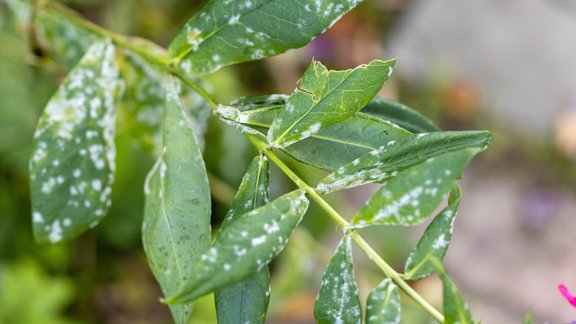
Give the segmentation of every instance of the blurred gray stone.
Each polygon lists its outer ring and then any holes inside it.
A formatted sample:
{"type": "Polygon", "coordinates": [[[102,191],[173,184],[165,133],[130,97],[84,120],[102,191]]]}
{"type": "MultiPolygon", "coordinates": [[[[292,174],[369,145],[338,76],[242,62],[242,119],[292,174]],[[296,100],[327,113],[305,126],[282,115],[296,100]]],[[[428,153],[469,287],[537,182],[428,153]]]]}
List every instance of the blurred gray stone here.
{"type": "Polygon", "coordinates": [[[397,73],[413,82],[425,82],[431,78],[441,76],[469,82],[477,88],[481,95],[482,103],[491,110],[492,115],[504,125],[512,127],[514,131],[529,135],[550,135],[557,114],[571,105],[576,97],[576,2],[568,0],[454,0],[418,1],[414,0],[411,4],[386,47],[390,55],[398,56],[397,73]]]}

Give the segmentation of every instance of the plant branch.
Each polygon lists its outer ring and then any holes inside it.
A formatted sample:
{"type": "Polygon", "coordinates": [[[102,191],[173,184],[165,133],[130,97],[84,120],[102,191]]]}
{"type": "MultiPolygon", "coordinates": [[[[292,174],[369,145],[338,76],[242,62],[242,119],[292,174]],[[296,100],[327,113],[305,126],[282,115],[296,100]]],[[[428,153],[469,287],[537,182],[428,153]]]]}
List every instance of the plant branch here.
{"type": "Polygon", "coordinates": [[[385,275],[391,279],[408,295],[440,323],[444,323],[444,316],[430,304],[402,279],[401,275],[397,272],[384,260],[380,256],[342,216],[328,203],[309,185],[299,177],[276,155],[263,143],[254,137],[248,136],[254,145],[263,153],[284,173],[300,188],[302,189],[325,210],[332,219],[345,231],[350,233],[351,237],[357,244],[367,255],[382,271],[385,275]]]}
{"type": "Polygon", "coordinates": [[[134,37],[128,37],[112,32],[97,25],[82,17],[74,11],[56,2],[48,1],[41,9],[47,10],[64,17],[71,22],[78,26],[102,37],[108,38],[121,47],[128,49],[136,53],[149,62],[178,78],[205,99],[215,111],[219,104],[212,96],[195,81],[190,77],[179,67],[175,65],[173,61],[168,55],[165,49],[150,41],[134,37]]]}

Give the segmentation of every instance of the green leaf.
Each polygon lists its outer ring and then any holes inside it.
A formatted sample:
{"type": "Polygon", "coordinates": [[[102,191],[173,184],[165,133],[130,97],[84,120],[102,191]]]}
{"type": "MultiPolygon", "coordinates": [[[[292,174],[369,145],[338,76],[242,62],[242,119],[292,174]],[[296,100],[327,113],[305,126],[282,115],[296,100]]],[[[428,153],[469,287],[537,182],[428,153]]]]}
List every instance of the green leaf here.
{"type": "Polygon", "coordinates": [[[526,313],[523,322],[523,324],[533,324],[533,320],[532,311],[530,308],[526,313]]]}
{"type": "Polygon", "coordinates": [[[46,10],[37,10],[34,25],[36,28],[39,45],[49,53],[56,61],[65,65],[70,68],[77,64],[92,43],[98,39],[95,34],[74,24],[62,16],[46,10]]]}
{"type": "Polygon", "coordinates": [[[438,259],[431,257],[428,260],[433,263],[443,283],[443,307],[445,320],[444,324],[471,324],[475,323],[466,303],[455,285],[449,277],[441,263],[438,259]]]}
{"type": "Polygon", "coordinates": [[[303,190],[296,190],[250,212],[243,214],[224,228],[212,246],[201,258],[201,263],[191,275],[192,279],[176,294],[166,299],[165,303],[183,303],[191,301],[214,290],[239,282],[251,274],[262,269],[277,255],[281,252],[293,230],[301,220],[308,206],[308,201],[305,196],[303,190]]]}
{"type": "MultiPolygon", "coordinates": [[[[139,144],[151,151],[159,151],[159,131],[166,94],[161,83],[168,75],[152,65],[138,54],[129,50],[122,50],[123,58],[121,66],[122,76],[126,81],[127,87],[121,102],[124,108],[120,113],[119,118],[123,126],[124,131],[137,139],[139,144]]],[[[211,109],[204,99],[188,87],[183,87],[180,97],[182,104],[196,137],[199,146],[202,150],[204,146],[204,135],[207,128],[207,122],[211,114],[211,109]]],[[[145,45],[146,50],[151,45],[145,45]]]]}
{"type": "Polygon", "coordinates": [[[322,283],[320,289],[314,308],[314,315],[317,322],[321,324],[336,323],[344,323],[349,324],[362,322],[362,315],[358,289],[356,284],[352,260],[352,253],[351,240],[349,235],[345,235],[338,246],[323,275],[322,283]]]}
{"type": "Polygon", "coordinates": [[[327,29],[344,14],[356,6],[361,0],[335,0],[327,2],[308,0],[211,0],[184,25],[172,41],[169,48],[170,55],[176,58],[183,69],[190,73],[206,73],[214,71],[225,65],[255,60],[265,57],[280,54],[290,49],[302,47],[327,29]]]}
{"type": "Polygon", "coordinates": [[[421,223],[444,200],[454,181],[461,177],[462,172],[472,158],[481,150],[474,148],[450,153],[430,158],[425,162],[413,166],[404,170],[397,175],[387,180],[354,217],[352,223],[359,228],[370,225],[396,225],[407,226],[421,223]]]}
{"type": "Polygon", "coordinates": [[[434,270],[434,265],[426,261],[431,256],[439,260],[443,259],[445,255],[452,237],[453,225],[461,199],[461,190],[455,182],[451,191],[448,206],[439,213],[426,229],[414,250],[413,250],[406,261],[404,278],[411,280],[417,280],[429,276],[434,270]]]}
{"type": "Polygon", "coordinates": [[[413,135],[397,140],[391,141],[377,149],[368,153],[349,163],[339,168],[321,181],[317,187],[318,192],[324,194],[369,183],[380,182],[388,178],[395,176],[402,170],[425,161],[430,158],[448,153],[462,150],[468,148],[477,148],[484,151],[491,142],[492,138],[489,132],[483,131],[460,131],[456,132],[447,132],[425,133],[413,135]]]}
{"type": "Polygon", "coordinates": [[[416,111],[403,104],[379,97],[376,97],[367,105],[362,110],[363,112],[378,116],[395,124],[413,133],[421,133],[441,131],[441,129],[428,119],[416,111]]]}
{"type": "Polygon", "coordinates": [[[382,61],[375,60],[370,63],[356,68],[342,71],[330,71],[319,62],[313,60],[304,74],[298,86],[287,101],[284,107],[274,120],[268,132],[268,140],[276,147],[283,148],[317,133],[323,128],[351,117],[369,102],[379,91],[392,72],[395,60],[382,61]]]}
{"type": "MultiPolygon", "coordinates": [[[[270,274],[267,265],[260,270],[251,274],[243,280],[235,284],[216,291],[215,296],[218,320],[219,323],[264,323],[269,300],[270,274]]],[[[258,156],[252,161],[242,181],[232,206],[222,224],[221,231],[231,224],[243,214],[268,203],[269,166],[266,156],[258,156]]]]}
{"type": "Polygon", "coordinates": [[[115,58],[116,50],[110,41],[100,41],[93,44],[81,61],[70,73],[50,100],[39,121],[34,136],[35,147],[30,161],[31,191],[34,235],[38,242],[58,242],[70,239],[95,226],[106,213],[111,203],[111,191],[114,180],[115,158],[114,136],[115,130],[115,103],[120,83],[115,58]]]}
{"type": "MultiPolygon", "coordinates": [[[[210,191],[205,166],[195,136],[185,115],[179,99],[180,90],[176,80],[170,78],[166,84],[166,101],[162,123],[162,154],[148,176],[145,186],[146,199],[143,226],[143,242],[150,266],[165,295],[171,295],[180,290],[196,270],[197,263],[210,244],[210,216],[211,212],[210,191]]],[[[171,310],[176,323],[186,323],[190,315],[193,305],[172,305],[171,310]]]]}
{"type": "Polygon", "coordinates": [[[381,281],[382,282],[371,291],[368,297],[366,311],[366,324],[400,324],[401,313],[400,294],[396,285],[388,278],[381,281]]]}

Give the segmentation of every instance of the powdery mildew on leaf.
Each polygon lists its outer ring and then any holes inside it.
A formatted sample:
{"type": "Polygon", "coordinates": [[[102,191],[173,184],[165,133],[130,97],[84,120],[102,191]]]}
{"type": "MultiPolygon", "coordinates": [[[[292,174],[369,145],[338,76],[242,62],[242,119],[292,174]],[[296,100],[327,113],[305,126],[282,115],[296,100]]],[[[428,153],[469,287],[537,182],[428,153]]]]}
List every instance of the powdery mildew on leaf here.
{"type": "MultiPolygon", "coordinates": [[[[408,131],[380,117],[375,106],[374,100],[352,117],[319,130],[316,134],[284,148],[283,151],[300,161],[314,166],[321,169],[332,171],[344,164],[348,163],[362,155],[378,148],[384,143],[411,135],[408,131]],[[370,113],[365,113],[366,107],[372,106],[370,113]]],[[[269,128],[275,117],[284,105],[288,97],[283,95],[259,96],[258,97],[244,98],[230,103],[242,112],[243,123],[254,127],[269,128]]],[[[383,111],[385,107],[380,107],[383,111]]]]}
{"type": "MultiPolygon", "coordinates": [[[[122,123],[130,135],[136,136],[142,146],[158,153],[160,149],[160,127],[166,94],[162,84],[168,75],[144,59],[140,55],[124,48],[121,68],[123,77],[127,82],[127,87],[122,102],[123,110],[118,118],[123,118],[122,123]]],[[[182,104],[201,150],[204,146],[204,135],[207,128],[207,121],[211,114],[211,109],[204,99],[191,89],[183,87],[180,96],[182,104]]]]}
{"type": "Polygon", "coordinates": [[[193,17],[181,29],[171,43],[169,49],[171,56],[177,58],[182,68],[189,73],[208,73],[230,64],[255,60],[285,52],[289,49],[301,47],[326,30],[344,14],[356,6],[361,0],[337,0],[331,1],[309,0],[211,0],[193,17]]]}
{"type": "Polygon", "coordinates": [[[439,213],[425,230],[417,245],[411,253],[408,258],[405,265],[405,279],[417,280],[429,276],[434,270],[434,265],[427,261],[430,256],[442,261],[446,253],[452,237],[453,227],[454,222],[461,199],[461,191],[455,183],[450,194],[449,202],[448,206],[439,213]]]}
{"type": "Polygon", "coordinates": [[[207,252],[201,256],[201,261],[188,284],[175,295],[166,299],[166,303],[179,303],[191,301],[214,290],[239,282],[254,272],[263,269],[276,256],[281,252],[294,228],[299,224],[309,204],[302,189],[281,196],[281,197],[265,205],[240,216],[225,227],[207,252]]]}
{"type": "MultiPolygon", "coordinates": [[[[266,316],[270,293],[270,275],[267,265],[260,270],[251,274],[243,280],[233,285],[215,291],[215,299],[219,323],[264,323],[266,316]]],[[[222,223],[220,231],[224,229],[236,219],[246,213],[268,203],[269,164],[266,156],[259,156],[254,158],[243,178],[231,208],[222,223]]]]}
{"type": "Polygon", "coordinates": [[[48,241],[54,243],[75,237],[87,229],[96,226],[111,204],[111,195],[114,178],[116,152],[114,144],[115,124],[115,104],[121,84],[115,59],[116,49],[110,41],[102,40],[93,44],[77,66],[71,71],[57,91],[50,100],[39,121],[34,136],[35,147],[30,161],[31,189],[34,233],[37,241],[42,242],[48,241]]]}
{"type": "MultiPolygon", "coordinates": [[[[143,244],[149,264],[165,295],[174,294],[189,281],[201,256],[209,248],[211,234],[210,223],[211,206],[209,185],[203,159],[195,137],[180,102],[180,89],[176,80],[170,77],[165,86],[166,99],[162,123],[162,153],[146,179],[145,188],[146,199],[142,232],[143,236],[143,244]]],[[[176,323],[187,323],[192,310],[193,304],[170,305],[176,323]]]]}
{"type": "Polygon", "coordinates": [[[454,181],[459,178],[470,160],[478,153],[480,149],[467,149],[462,151],[449,153],[431,158],[424,162],[408,168],[386,181],[383,185],[368,201],[353,218],[352,223],[357,227],[362,227],[370,225],[397,225],[406,226],[420,223],[444,200],[454,181]]]}
{"type": "Polygon", "coordinates": [[[300,80],[299,85],[291,95],[283,109],[276,116],[268,132],[268,140],[274,147],[283,148],[316,134],[323,128],[351,117],[369,102],[374,97],[391,74],[395,60],[383,61],[375,60],[368,64],[359,66],[354,69],[339,71],[330,71],[323,65],[316,61],[312,62],[300,80]]]}
{"type": "Polygon", "coordinates": [[[351,239],[349,235],[345,235],[338,246],[324,273],[320,289],[314,309],[314,315],[317,322],[321,324],[345,324],[362,323],[362,315],[358,289],[356,284],[352,260],[352,252],[351,239]]]}
{"type": "Polygon", "coordinates": [[[391,141],[377,149],[366,154],[339,168],[322,180],[317,186],[317,192],[324,194],[369,183],[379,182],[398,175],[399,172],[409,167],[425,161],[433,157],[470,148],[484,150],[491,142],[492,138],[489,132],[482,131],[459,131],[455,132],[438,132],[417,134],[391,141]]]}
{"type": "Polygon", "coordinates": [[[397,286],[388,278],[381,281],[380,284],[373,288],[368,297],[366,309],[366,324],[400,324],[401,313],[400,294],[397,286]]]}

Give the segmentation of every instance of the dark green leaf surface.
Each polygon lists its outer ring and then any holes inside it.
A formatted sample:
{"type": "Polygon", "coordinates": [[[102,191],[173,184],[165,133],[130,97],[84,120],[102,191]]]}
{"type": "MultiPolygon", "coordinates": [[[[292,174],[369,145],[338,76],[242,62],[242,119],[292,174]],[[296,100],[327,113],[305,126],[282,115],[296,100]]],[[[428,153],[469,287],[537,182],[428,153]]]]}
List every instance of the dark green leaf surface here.
{"type": "Polygon", "coordinates": [[[425,117],[418,112],[412,109],[407,106],[397,102],[385,99],[380,97],[376,97],[367,105],[362,110],[363,112],[375,115],[391,122],[413,133],[423,133],[440,131],[441,129],[425,117]]]}
{"type": "MultiPolygon", "coordinates": [[[[218,323],[264,323],[269,300],[270,276],[268,267],[264,266],[261,270],[251,274],[245,279],[235,284],[216,291],[215,295],[218,323]]],[[[253,160],[243,178],[232,206],[222,224],[221,231],[245,213],[268,203],[269,166],[266,156],[259,156],[253,160]]]]}
{"type": "Polygon", "coordinates": [[[356,284],[352,260],[352,253],[351,240],[349,235],[345,235],[336,250],[323,275],[322,283],[319,292],[314,309],[314,315],[317,322],[321,324],[344,323],[349,324],[358,323],[362,323],[362,314],[359,297],[359,293],[356,284]]]}
{"type": "Polygon", "coordinates": [[[396,285],[389,278],[385,279],[371,291],[368,297],[366,311],[366,324],[400,324],[401,313],[400,294],[396,285]]]}
{"type": "Polygon", "coordinates": [[[242,215],[233,221],[224,228],[212,246],[201,258],[201,262],[195,271],[191,274],[192,278],[180,292],[166,300],[167,303],[182,303],[191,301],[203,295],[231,284],[237,283],[256,271],[260,270],[282,251],[291,233],[301,220],[308,206],[308,202],[302,190],[297,190],[281,197],[263,206],[242,215]]]}
{"type": "MultiPolygon", "coordinates": [[[[172,295],[181,289],[182,285],[189,281],[196,268],[197,263],[210,244],[210,217],[211,209],[209,185],[203,159],[194,134],[185,115],[179,99],[180,90],[176,79],[170,79],[166,84],[166,103],[162,123],[162,154],[148,176],[145,187],[146,200],[143,227],[143,242],[150,266],[165,295],[172,295]]],[[[187,323],[193,304],[184,305],[170,305],[176,323],[187,323]]]]}
{"type": "Polygon", "coordinates": [[[395,176],[387,180],[354,217],[352,222],[355,226],[362,227],[370,225],[398,225],[405,226],[418,224],[437,208],[451,188],[455,180],[461,177],[462,172],[469,162],[480,150],[476,148],[453,152],[431,158],[426,161],[406,169],[395,176]]]}
{"type": "Polygon", "coordinates": [[[170,44],[169,51],[171,56],[177,58],[182,68],[190,73],[206,73],[214,71],[225,65],[255,60],[285,52],[289,49],[301,47],[323,32],[344,14],[356,6],[360,0],[334,0],[329,2],[308,0],[211,0],[184,25],[170,44]]]}
{"type": "Polygon", "coordinates": [[[416,134],[397,140],[391,141],[376,150],[372,151],[341,167],[326,177],[318,184],[317,189],[320,193],[324,194],[369,183],[380,182],[388,178],[396,176],[402,170],[425,161],[433,157],[470,148],[477,148],[483,151],[491,142],[492,138],[489,132],[483,131],[460,131],[458,132],[441,132],[416,134]]]}
{"type": "Polygon", "coordinates": [[[383,61],[375,60],[370,63],[356,68],[343,71],[330,71],[319,62],[313,61],[307,69],[299,83],[298,87],[291,95],[283,109],[278,114],[274,120],[268,132],[268,140],[276,147],[283,148],[311,136],[326,127],[351,117],[369,102],[374,97],[391,74],[395,60],[383,61]]]}
{"type": "Polygon", "coordinates": [[[461,192],[457,184],[454,184],[450,194],[448,206],[439,213],[426,229],[414,250],[410,253],[405,266],[405,278],[411,280],[417,280],[428,276],[435,270],[434,265],[427,261],[430,255],[439,260],[443,259],[445,255],[452,237],[453,225],[461,199],[461,192]]]}
{"type": "Polygon", "coordinates": [[[116,49],[108,40],[94,43],[78,65],[70,73],[50,100],[41,117],[34,135],[35,147],[30,163],[32,207],[34,235],[38,242],[57,242],[73,238],[89,228],[96,226],[108,210],[114,178],[115,160],[114,135],[115,131],[115,103],[120,83],[115,58],[116,49]]]}
{"type": "Polygon", "coordinates": [[[475,323],[466,303],[455,285],[449,277],[440,261],[434,258],[430,258],[430,262],[434,264],[437,272],[443,283],[443,307],[445,320],[444,324],[471,324],[475,323]]]}

